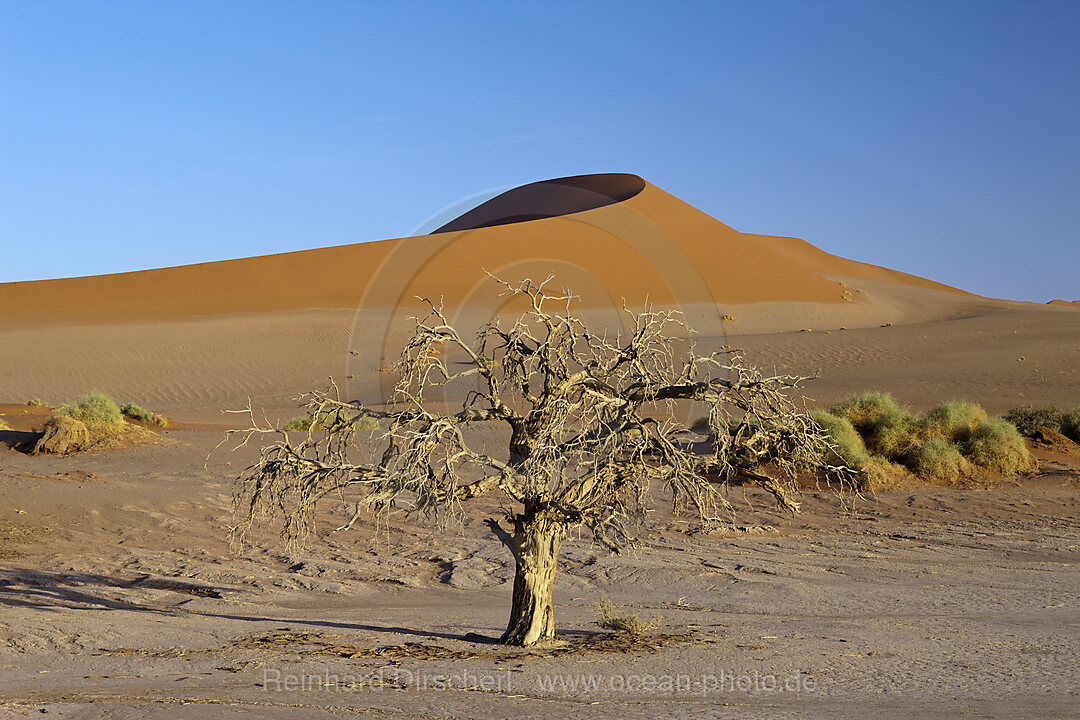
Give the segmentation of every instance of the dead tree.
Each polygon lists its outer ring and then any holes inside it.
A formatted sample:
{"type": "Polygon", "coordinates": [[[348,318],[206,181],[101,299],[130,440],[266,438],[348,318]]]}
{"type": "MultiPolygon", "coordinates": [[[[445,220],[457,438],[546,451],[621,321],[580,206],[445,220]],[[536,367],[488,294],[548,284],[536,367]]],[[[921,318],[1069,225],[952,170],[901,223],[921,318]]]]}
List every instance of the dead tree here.
{"type": "Polygon", "coordinates": [[[731,352],[698,354],[671,334],[686,329],[678,312],[649,309],[628,313],[631,331],[615,340],[595,334],[570,312],[570,293],[548,294],[543,283],[503,284],[507,293],[527,300],[531,307],[509,328],[494,318],[469,342],[452,327],[441,308],[425,300],[429,315],[420,319],[398,362],[399,381],[388,405],[375,407],[339,398],[335,388],[307,396],[307,409],[327,427],[294,444],[287,433],[253,425],[248,434],[275,432],[280,436],[240,478],[238,498],[242,521],[235,530],[240,535],[268,512],[281,515],[283,539],[294,544],[313,532],[313,513],[320,500],[340,498],[353,510],[345,529],[365,515],[399,510],[439,514],[461,512],[464,502],[492,492],[501,493],[514,506],[505,529],[496,518],[486,522],[515,558],[516,568],[509,622],[501,641],[511,645],[534,645],[555,639],[552,590],[561,539],[570,528],[586,527],[598,543],[615,552],[632,541],[630,520],[643,516],[653,482],[667,486],[675,510],[689,510],[706,526],[730,521],[732,507],[725,498],[724,486],[737,477],[757,483],[771,494],[779,506],[796,513],[792,481],[800,469],[820,467],[826,442],[822,432],[788,395],[802,378],[763,376],[731,352]],[[694,452],[673,409],[687,400],[707,405],[712,442],[708,453],[694,452]],[[495,456],[471,447],[468,436],[479,424],[500,423],[510,432],[506,451],[495,456]],[[463,402],[448,410],[431,397],[461,383],[472,385],[463,402]],[[357,433],[357,418],[376,418],[379,430],[357,433]]]}

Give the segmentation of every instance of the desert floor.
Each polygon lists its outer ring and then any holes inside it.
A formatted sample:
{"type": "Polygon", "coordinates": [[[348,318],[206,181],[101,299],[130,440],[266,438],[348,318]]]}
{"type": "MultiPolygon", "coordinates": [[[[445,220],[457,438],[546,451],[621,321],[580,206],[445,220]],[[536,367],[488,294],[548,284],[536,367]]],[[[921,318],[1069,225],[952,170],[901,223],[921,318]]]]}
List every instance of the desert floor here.
{"type": "MultiPolygon", "coordinates": [[[[348,369],[347,351],[358,346],[354,312],[313,310],[262,316],[105,327],[14,329],[0,334],[0,396],[4,417],[20,431],[0,433],[0,716],[177,718],[351,716],[400,718],[695,717],[1075,717],[1080,698],[1080,471],[1080,457],[1044,457],[1039,474],[962,488],[918,486],[856,498],[807,488],[800,516],[779,516],[755,489],[733,489],[747,532],[700,534],[685,519],[658,512],[641,531],[641,547],[615,557],[579,538],[565,541],[556,590],[556,618],[566,645],[548,650],[514,650],[493,644],[508,616],[513,566],[481,521],[501,511],[495,500],[472,508],[462,523],[436,529],[418,518],[327,535],[294,558],[285,555],[269,533],[258,548],[234,551],[227,544],[234,478],[257,450],[216,448],[231,420],[219,410],[251,402],[273,419],[289,416],[291,396],[348,369]],[[41,419],[22,404],[31,396],[57,402],[97,386],[181,421],[156,444],[62,457],[32,457],[15,449],[41,419]],[[599,629],[597,604],[603,600],[660,624],[652,635],[633,640],[599,629]],[[78,362],[56,360],[75,345],[78,362]]],[[[953,396],[975,399],[995,413],[1020,404],[1080,405],[1080,311],[969,298],[943,305],[932,290],[875,306],[872,300],[849,308],[747,306],[733,309],[727,332],[704,340],[739,347],[762,368],[819,376],[805,388],[812,405],[826,405],[854,391],[883,388],[921,410],[953,396]]]]}

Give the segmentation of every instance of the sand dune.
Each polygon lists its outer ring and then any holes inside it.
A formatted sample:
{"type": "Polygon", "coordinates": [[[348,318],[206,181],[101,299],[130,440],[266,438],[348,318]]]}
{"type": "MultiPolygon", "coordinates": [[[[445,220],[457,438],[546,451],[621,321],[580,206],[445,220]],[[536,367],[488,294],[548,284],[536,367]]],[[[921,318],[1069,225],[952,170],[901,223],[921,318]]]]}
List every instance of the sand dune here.
{"type": "Polygon", "coordinates": [[[817,388],[822,397],[882,385],[915,403],[933,402],[930,392],[971,396],[995,406],[1028,398],[1080,403],[1075,357],[1060,351],[1037,352],[1000,343],[995,336],[1016,332],[1022,346],[1031,327],[1072,339],[1079,336],[1073,308],[988,300],[918,277],[833,256],[801,240],[740,233],[632,174],[607,174],[549,180],[513,189],[460,216],[430,235],[244,259],[110,275],[0,285],[0,401],[24,401],[32,396],[58,403],[95,387],[192,421],[221,421],[220,410],[252,404],[277,414],[289,413],[294,397],[333,376],[355,393],[378,393],[378,370],[393,358],[420,295],[443,299],[456,322],[469,326],[507,308],[494,298],[498,290],[484,270],[512,279],[557,273],[557,284],[574,288],[584,308],[596,308],[600,322],[615,323],[622,298],[637,306],[646,300],[683,309],[705,346],[745,346],[758,364],[784,366],[829,379],[817,388]],[[951,369],[947,381],[898,384],[895,380],[930,356],[951,369]],[[1023,385],[1025,361],[1055,382],[1023,385]],[[801,331],[830,332],[827,352],[815,348],[825,336],[809,337],[801,331]],[[899,326],[920,325],[899,344],[899,326]],[[997,377],[1008,378],[1010,391],[994,390],[997,377]],[[1015,311],[1030,314],[1031,323],[1017,325],[1015,311]],[[985,317],[980,325],[952,320],[985,317]]]}
{"type": "Polygon", "coordinates": [[[92,277],[0,284],[0,306],[5,309],[2,328],[176,320],[203,316],[319,308],[387,307],[414,295],[443,296],[453,306],[490,290],[483,269],[509,276],[553,272],[580,293],[585,304],[606,304],[624,299],[637,305],[647,296],[658,303],[795,301],[837,303],[845,301],[844,289],[820,276],[831,274],[947,290],[951,288],[913,276],[829,255],[798,239],[742,234],[633,175],[601,175],[546,181],[506,192],[428,235],[244,259],[92,277]]]}

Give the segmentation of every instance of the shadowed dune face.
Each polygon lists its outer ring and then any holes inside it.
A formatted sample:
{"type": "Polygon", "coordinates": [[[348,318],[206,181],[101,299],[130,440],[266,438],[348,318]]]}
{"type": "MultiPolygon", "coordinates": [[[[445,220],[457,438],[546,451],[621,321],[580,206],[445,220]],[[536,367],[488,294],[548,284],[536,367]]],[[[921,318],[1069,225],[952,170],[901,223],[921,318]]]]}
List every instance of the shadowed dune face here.
{"type": "Polygon", "coordinates": [[[560,216],[591,210],[627,200],[641,192],[646,186],[644,179],[632,174],[613,173],[573,176],[532,183],[512,189],[497,196],[436,229],[432,234],[491,227],[560,216]]]}

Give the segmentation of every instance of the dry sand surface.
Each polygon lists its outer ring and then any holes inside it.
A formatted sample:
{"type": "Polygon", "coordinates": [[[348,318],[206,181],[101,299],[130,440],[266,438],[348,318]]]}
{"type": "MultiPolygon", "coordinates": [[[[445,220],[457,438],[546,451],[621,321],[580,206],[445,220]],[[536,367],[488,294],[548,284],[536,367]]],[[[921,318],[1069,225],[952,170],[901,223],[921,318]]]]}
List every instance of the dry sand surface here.
{"type": "Polygon", "coordinates": [[[747,491],[758,512],[746,512],[742,521],[778,530],[747,534],[689,535],[687,523],[664,515],[653,519],[640,549],[615,558],[581,540],[566,542],[554,599],[566,648],[534,651],[507,649],[465,635],[497,636],[506,620],[513,562],[480,521],[497,508],[475,507],[463,526],[437,530],[412,521],[336,534],[292,559],[270,549],[231,554],[226,544],[232,472],[252,456],[217,452],[204,467],[203,459],[220,438],[216,433],[167,432],[176,444],[69,457],[30,457],[9,451],[2,460],[4,562],[0,571],[0,713],[11,716],[96,717],[493,717],[1075,717],[1080,645],[1076,598],[1080,588],[1080,474],[1055,468],[1019,484],[982,491],[927,487],[866,497],[845,508],[831,493],[806,493],[804,513],[793,519],[769,513],[766,498],[747,491]],[[662,618],[654,637],[621,641],[596,626],[596,604],[605,597],[624,612],[662,618]]]}
{"type": "Polygon", "coordinates": [[[554,271],[582,294],[582,303],[610,321],[621,297],[683,308],[706,348],[735,347],[766,369],[818,377],[804,387],[812,405],[823,406],[865,388],[887,390],[919,410],[955,396],[977,400],[993,413],[1021,404],[1080,406],[1080,311],[1072,304],[1040,305],[986,299],[917,278],[828,255],[798,240],[741,234],[633,176],[595,176],[523,187],[458,219],[435,235],[263,258],[93,278],[0,285],[0,416],[15,429],[0,434],[0,716],[105,717],[642,717],[1076,717],[1080,698],[1080,572],[1080,455],[1044,455],[1039,475],[960,489],[924,485],[847,500],[808,488],[799,517],[779,516],[755,489],[734,489],[748,532],[704,535],[663,511],[650,519],[640,548],[615,558],[579,538],[565,542],[554,600],[565,647],[519,651],[492,644],[508,615],[513,562],[481,521],[500,510],[494,501],[471,508],[463,524],[437,529],[413,519],[326,535],[298,557],[286,557],[269,536],[261,549],[233,552],[226,543],[234,475],[253,459],[254,448],[213,451],[233,419],[220,412],[250,404],[273,422],[296,414],[292,398],[333,378],[354,395],[377,394],[415,294],[441,295],[464,325],[508,309],[485,282],[482,268],[510,277],[554,271]],[[46,412],[23,404],[32,397],[56,404],[93,388],[166,414],[176,422],[154,444],[56,458],[20,453],[46,412]],[[598,601],[661,623],[652,635],[630,640],[597,628],[598,601]]]}

